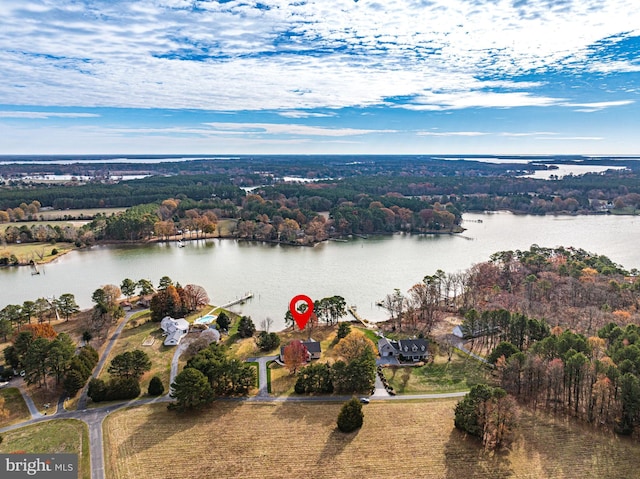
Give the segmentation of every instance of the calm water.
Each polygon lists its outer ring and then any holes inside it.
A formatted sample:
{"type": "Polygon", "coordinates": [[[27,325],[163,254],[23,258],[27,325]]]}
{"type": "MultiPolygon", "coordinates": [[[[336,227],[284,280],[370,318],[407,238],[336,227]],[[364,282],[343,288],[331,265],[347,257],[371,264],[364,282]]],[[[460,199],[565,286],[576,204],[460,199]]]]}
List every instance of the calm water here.
{"type": "Polygon", "coordinates": [[[274,329],[282,329],[289,300],[297,294],[306,294],[315,299],[336,294],[344,296],[348,304],[355,304],[364,317],[374,320],[385,319],[385,312],[374,304],[397,287],[404,292],[427,275],[441,269],[447,272],[457,272],[488,259],[492,253],[502,250],[526,249],[532,244],[549,247],[574,246],[605,255],[628,269],[640,267],[640,251],[636,245],[640,233],[640,218],[611,216],[554,217],[518,216],[507,213],[466,214],[463,224],[468,230],[461,235],[429,236],[396,235],[321,244],[313,248],[304,248],[220,240],[187,243],[185,248],[163,244],[127,247],[102,246],[67,254],[54,263],[41,267],[42,275],[32,276],[28,267],[0,269],[0,307],[40,297],[72,292],[82,307],[90,307],[91,292],[105,284],[119,284],[126,277],[133,279],[148,278],[156,285],[161,276],[167,275],[184,285],[190,283],[203,285],[214,304],[226,303],[251,290],[256,297],[236,310],[252,316],[257,326],[267,316],[275,320],[274,329]]]}

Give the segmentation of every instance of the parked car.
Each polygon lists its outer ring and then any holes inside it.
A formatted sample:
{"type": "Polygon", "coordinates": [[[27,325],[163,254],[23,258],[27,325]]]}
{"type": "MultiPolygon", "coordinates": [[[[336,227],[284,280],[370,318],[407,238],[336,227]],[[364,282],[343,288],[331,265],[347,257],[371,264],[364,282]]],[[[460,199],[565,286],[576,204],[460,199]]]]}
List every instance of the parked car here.
{"type": "Polygon", "coordinates": [[[361,403],[365,404],[369,404],[370,401],[369,398],[363,397],[361,397],[360,400],[361,403]]]}

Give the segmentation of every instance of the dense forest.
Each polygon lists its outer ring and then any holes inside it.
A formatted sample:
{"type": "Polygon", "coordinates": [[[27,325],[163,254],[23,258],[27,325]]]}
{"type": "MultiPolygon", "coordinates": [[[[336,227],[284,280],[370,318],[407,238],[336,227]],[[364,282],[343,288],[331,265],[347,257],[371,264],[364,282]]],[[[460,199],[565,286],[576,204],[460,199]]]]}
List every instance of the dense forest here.
{"type": "MultiPolygon", "coordinates": [[[[503,251],[494,253],[488,261],[477,264],[465,271],[451,274],[439,270],[425,277],[405,293],[396,289],[379,304],[389,312],[390,319],[386,325],[389,334],[429,336],[450,352],[451,345],[464,345],[470,352],[484,356],[493,367],[493,383],[524,405],[576,417],[596,426],[607,427],[621,434],[640,436],[640,288],[640,273],[635,269],[628,271],[605,256],[570,247],[545,248],[533,245],[527,250],[503,251]],[[452,314],[462,316],[461,332],[464,340],[446,334],[434,335],[433,330],[452,314]]],[[[470,400],[458,407],[463,430],[474,431],[473,425],[465,415],[475,402],[470,400]]],[[[484,408],[489,400],[494,408],[503,403],[502,396],[493,397],[490,388],[481,390],[484,408]]],[[[508,400],[503,404],[511,408],[508,400]]]]}
{"type": "Polygon", "coordinates": [[[1,242],[67,241],[82,245],[104,240],[145,241],[152,238],[166,239],[184,231],[196,237],[221,233],[215,228],[221,218],[234,220],[224,234],[243,239],[299,244],[309,244],[344,235],[403,232],[418,233],[459,233],[462,213],[468,211],[504,210],[532,214],[635,214],[640,207],[640,185],[634,160],[573,158],[529,158],[529,163],[491,163],[470,159],[409,156],[314,156],[305,157],[261,156],[230,159],[203,159],[158,163],[105,163],[96,158],[84,163],[0,163],[0,223],[13,223],[1,232],[1,242]],[[80,228],[47,224],[24,226],[18,222],[39,221],[43,209],[60,209],[126,207],[128,211],[112,217],[97,216],[91,223],[80,228]],[[520,176],[538,169],[551,169],[565,163],[594,163],[627,168],[547,181],[520,176]],[[91,180],[44,183],[24,179],[27,174],[68,174],[91,175],[91,180]],[[118,181],[115,175],[134,172],[151,175],[141,179],[118,181]],[[302,180],[293,183],[288,175],[302,180]]]}
{"type": "Polygon", "coordinates": [[[472,337],[474,331],[488,331],[476,340],[494,351],[489,357],[495,364],[501,386],[523,403],[573,415],[594,424],[608,426],[623,434],[637,434],[640,424],[640,331],[638,327],[640,306],[640,281],[637,270],[628,272],[603,256],[569,248],[548,249],[534,246],[528,251],[494,253],[490,261],[474,268],[474,289],[478,299],[475,308],[466,312],[465,328],[472,337]],[[538,322],[524,315],[540,318],[546,327],[541,328],[538,322]]]}

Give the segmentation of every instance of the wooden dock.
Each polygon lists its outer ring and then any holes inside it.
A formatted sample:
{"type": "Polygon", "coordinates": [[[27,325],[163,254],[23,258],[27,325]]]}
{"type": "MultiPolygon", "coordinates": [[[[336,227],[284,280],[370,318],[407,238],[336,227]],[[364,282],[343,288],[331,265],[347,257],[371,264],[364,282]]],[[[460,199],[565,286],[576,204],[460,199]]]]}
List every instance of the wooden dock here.
{"type": "Polygon", "coordinates": [[[347,311],[366,328],[368,329],[377,330],[378,328],[376,324],[363,318],[357,313],[355,304],[347,308],[347,311]]]}
{"type": "Polygon", "coordinates": [[[218,309],[226,309],[232,306],[237,304],[242,303],[247,300],[252,298],[255,295],[251,292],[247,292],[241,297],[237,299],[231,301],[223,305],[214,307],[212,310],[207,313],[207,315],[213,315],[214,311],[218,309]]]}
{"type": "Polygon", "coordinates": [[[225,309],[237,304],[242,303],[247,300],[252,298],[254,296],[252,292],[248,292],[240,298],[234,300],[227,303],[218,307],[225,309]]]}

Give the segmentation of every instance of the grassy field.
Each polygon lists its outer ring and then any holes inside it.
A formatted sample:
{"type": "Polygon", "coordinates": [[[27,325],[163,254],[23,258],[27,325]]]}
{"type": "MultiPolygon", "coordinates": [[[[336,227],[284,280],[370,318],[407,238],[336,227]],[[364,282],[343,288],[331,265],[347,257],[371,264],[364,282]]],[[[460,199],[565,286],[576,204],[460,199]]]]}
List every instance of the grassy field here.
{"type": "Polygon", "coordinates": [[[235,229],[237,224],[237,219],[222,219],[218,221],[217,226],[218,235],[222,237],[230,236],[235,229]]]}
{"type": "Polygon", "coordinates": [[[289,395],[294,393],[294,388],[297,376],[291,374],[287,368],[274,362],[270,364],[268,368],[271,376],[271,393],[275,395],[289,395]]]}
{"type": "Polygon", "coordinates": [[[219,402],[200,414],[181,414],[168,411],[164,405],[153,405],[114,413],[104,422],[106,445],[106,476],[115,479],[142,477],[149,479],[174,479],[179,466],[179,476],[200,479],[215,477],[253,479],[314,477],[318,479],[369,478],[551,478],[566,479],[591,477],[624,478],[632,477],[637,469],[640,444],[542,415],[525,415],[512,450],[496,454],[486,453],[477,442],[453,428],[454,399],[428,402],[373,402],[365,407],[364,425],[359,431],[346,435],[336,431],[335,424],[340,404],[295,404],[219,402]],[[174,460],[182,458],[178,466],[174,460]]]}
{"type": "Polygon", "coordinates": [[[0,390],[0,397],[4,397],[5,401],[4,408],[8,414],[6,417],[0,416],[0,428],[25,421],[31,418],[28,408],[18,388],[6,387],[0,390]]]}
{"type": "Polygon", "coordinates": [[[91,475],[90,465],[88,427],[79,420],[53,420],[46,422],[29,426],[4,433],[0,449],[0,453],[10,453],[20,451],[27,453],[79,453],[79,476],[83,479],[90,479],[91,475]]]}
{"type": "Polygon", "coordinates": [[[391,386],[400,394],[431,393],[438,393],[464,391],[481,382],[486,382],[489,372],[481,363],[472,359],[466,359],[458,354],[454,354],[450,363],[445,356],[436,356],[434,362],[421,367],[392,367],[384,368],[384,373],[391,386]]]}
{"type": "Polygon", "coordinates": [[[80,209],[58,210],[50,210],[38,212],[37,216],[45,220],[55,220],[71,218],[76,219],[81,219],[92,218],[99,214],[103,214],[107,216],[124,211],[127,208],[91,208],[89,209],[80,209]]]}
{"type": "MultiPolygon", "coordinates": [[[[152,363],[152,368],[149,372],[145,373],[141,379],[141,390],[143,394],[146,394],[149,382],[154,375],[158,375],[162,381],[166,392],[169,388],[170,370],[171,362],[175,351],[175,347],[164,346],[163,342],[162,331],[157,323],[148,321],[134,327],[125,327],[111,351],[99,378],[105,380],[109,380],[109,375],[107,371],[110,361],[116,356],[127,351],[131,351],[139,349],[147,353],[152,363]],[[149,338],[154,338],[153,344],[149,346],[143,346],[142,343],[149,338]]],[[[132,320],[140,322],[144,321],[145,316],[143,315],[132,320]]]]}
{"type": "Polygon", "coordinates": [[[45,221],[37,220],[31,221],[24,221],[14,222],[0,223],[0,229],[4,230],[5,229],[12,226],[15,227],[20,228],[24,226],[30,229],[34,226],[41,225],[48,225],[52,227],[59,226],[62,228],[75,224],[75,222],[67,221],[55,221],[43,220],[45,221]]]}
{"type": "Polygon", "coordinates": [[[74,248],[73,243],[58,243],[54,244],[48,243],[24,243],[22,244],[7,244],[0,247],[0,255],[15,255],[21,264],[29,263],[32,260],[38,263],[46,263],[52,261],[58,257],[74,248]],[[55,255],[50,254],[55,248],[59,252],[55,255]]]}

